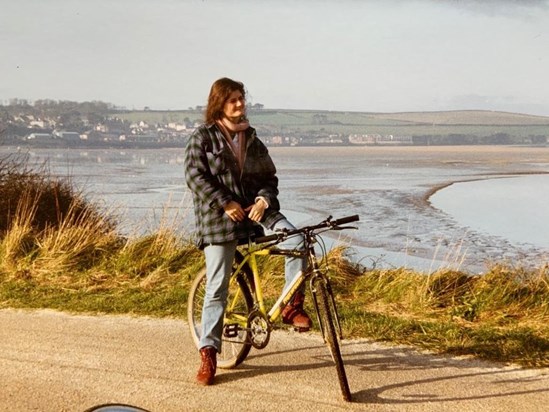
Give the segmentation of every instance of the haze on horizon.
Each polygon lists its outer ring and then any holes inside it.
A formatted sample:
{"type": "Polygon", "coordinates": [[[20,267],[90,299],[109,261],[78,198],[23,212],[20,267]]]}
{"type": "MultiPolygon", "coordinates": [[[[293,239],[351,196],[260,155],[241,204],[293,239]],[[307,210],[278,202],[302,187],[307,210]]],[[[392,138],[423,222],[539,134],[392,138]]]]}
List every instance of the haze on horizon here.
{"type": "Polygon", "coordinates": [[[133,109],[177,110],[204,104],[211,84],[217,78],[227,76],[243,81],[249,92],[249,100],[269,108],[378,112],[427,111],[468,109],[495,110],[549,116],[549,2],[545,0],[445,0],[378,1],[248,0],[136,0],[96,1],[72,0],[0,0],[0,74],[0,103],[7,104],[11,98],[86,101],[98,100],[133,109]]]}

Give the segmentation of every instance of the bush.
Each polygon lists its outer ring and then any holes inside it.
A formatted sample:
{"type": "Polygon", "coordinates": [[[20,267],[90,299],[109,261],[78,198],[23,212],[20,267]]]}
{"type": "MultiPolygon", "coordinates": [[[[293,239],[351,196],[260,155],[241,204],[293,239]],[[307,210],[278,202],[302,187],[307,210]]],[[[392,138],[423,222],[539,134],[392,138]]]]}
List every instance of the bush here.
{"type": "Polygon", "coordinates": [[[35,170],[27,166],[26,158],[8,157],[0,161],[0,269],[15,276],[51,276],[57,274],[66,274],[74,270],[92,266],[106,251],[115,249],[121,245],[121,238],[116,234],[114,222],[96,206],[85,199],[82,193],[75,191],[68,180],[62,180],[51,177],[44,166],[35,170]]]}
{"type": "Polygon", "coordinates": [[[103,230],[110,231],[114,226],[113,222],[106,218],[97,210],[95,206],[86,201],[82,193],[75,191],[69,179],[52,178],[48,172],[47,167],[43,165],[34,169],[28,166],[26,157],[9,156],[0,160],[0,235],[4,235],[9,230],[17,211],[29,206],[32,213],[30,224],[33,230],[38,232],[48,228],[59,228],[66,217],[72,215],[73,219],[78,220],[83,216],[102,222],[103,230]]]}

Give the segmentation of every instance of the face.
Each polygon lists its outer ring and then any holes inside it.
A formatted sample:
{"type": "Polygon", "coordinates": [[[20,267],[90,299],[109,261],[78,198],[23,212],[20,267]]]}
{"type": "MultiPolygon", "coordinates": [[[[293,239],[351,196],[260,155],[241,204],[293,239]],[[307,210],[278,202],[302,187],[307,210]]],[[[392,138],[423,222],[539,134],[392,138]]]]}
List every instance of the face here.
{"type": "Polygon", "coordinates": [[[225,102],[223,109],[224,116],[230,120],[234,122],[238,121],[240,117],[244,116],[246,112],[245,101],[242,93],[238,90],[231,93],[225,102]]]}

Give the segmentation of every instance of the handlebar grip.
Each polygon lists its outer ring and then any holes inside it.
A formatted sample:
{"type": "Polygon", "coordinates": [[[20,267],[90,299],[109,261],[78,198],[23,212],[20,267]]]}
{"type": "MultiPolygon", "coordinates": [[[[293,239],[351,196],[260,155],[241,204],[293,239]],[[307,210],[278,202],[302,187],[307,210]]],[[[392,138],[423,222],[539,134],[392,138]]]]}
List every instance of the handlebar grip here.
{"type": "Polygon", "coordinates": [[[279,236],[278,234],[274,234],[272,235],[256,237],[253,241],[257,244],[261,243],[264,243],[276,240],[280,237],[279,236]]]}
{"type": "Polygon", "coordinates": [[[334,220],[333,223],[336,225],[340,225],[357,221],[359,221],[359,216],[357,215],[351,215],[353,216],[349,216],[334,220]]]}

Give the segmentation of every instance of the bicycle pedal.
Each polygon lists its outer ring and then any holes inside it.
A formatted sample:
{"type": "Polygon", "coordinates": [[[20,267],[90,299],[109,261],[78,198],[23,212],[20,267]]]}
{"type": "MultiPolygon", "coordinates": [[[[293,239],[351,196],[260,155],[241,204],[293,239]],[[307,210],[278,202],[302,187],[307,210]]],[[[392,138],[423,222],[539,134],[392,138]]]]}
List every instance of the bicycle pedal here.
{"type": "Polygon", "coordinates": [[[239,325],[235,324],[227,324],[229,325],[225,325],[223,335],[228,338],[234,338],[238,336],[239,329],[239,325]]]}

